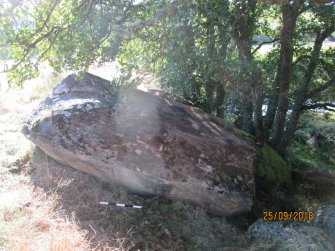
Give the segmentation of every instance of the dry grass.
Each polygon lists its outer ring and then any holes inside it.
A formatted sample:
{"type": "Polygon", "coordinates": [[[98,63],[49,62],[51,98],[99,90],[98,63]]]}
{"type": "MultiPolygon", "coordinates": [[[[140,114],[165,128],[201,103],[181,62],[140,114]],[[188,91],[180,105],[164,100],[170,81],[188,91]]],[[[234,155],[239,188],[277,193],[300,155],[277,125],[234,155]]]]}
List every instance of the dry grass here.
{"type": "Polygon", "coordinates": [[[88,231],[87,239],[90,239],[91,247],[95,249],[103,246],[105,250],[203,250],[208,247],[212,250],[221,250],[220,248],[225,246],[244,247],[247,243],[243,235],[239,235],[238,231],[222,218],[214,218],[209,216],[200,208],[178,201],[171,201],[165,198],[149,197],[142,197],[138,195],[129,193],[122,187],[105,183],[91,176],[61,164],[48,157],[40,149],[35,149],[32,158],[33,169],[30,174],[31,179],[35,186],[57,195],[62,209],[66,211],[68,215],[75,215],[81,228],[88,231]],[[144,205],[144,210],[128,209],[120,212],[111,207],[99,206],[99,200],[104,200],[144,205]]]}
{"type": "Polygon", "coordinates": [[[52,251],[65,250],[89,250],[89,242],[86,237],[87,233],[79,228],[73,217],[68,217],[61,209],[57,208],[57,199],[47,195],[42,191],[38,189],[33,190],[33,186],[23,177],[13,177],[10,181],[11,189],[7,189],[7,193],[11,195],[10,200],[8,198],[3,202],[7,205],[1,208],[2,215],[1,224],[2,231],[1,236],[1,244],[7,250],[48,250],[52,251]],[[15,191],[11,191],[13,188],[13,182],[15,191]],[[7,204],[11,202],[11,206],[7,204]]]}
{"type": "Polygon", "coordinates": [[[24,118],[37,104],[42,97],[45,96],[57,79],[51,76],[51,71],[45,68],[42,75],[37,79],[26,84],[23,89],[17,88],[9,88],[5,80],[5,76],[1,74],[0,79],[2,86],[0,94],[0,206],[0,250],[89,250],[90,246],[90,242],[87,238],[87,231],[81,230],[74,217],[69,215],[59,207],[59,202],[56,194],[47,193],[38,187],[34,186],[29,175],[31,168],[30,161],[30,154],[32,149],[32,145],[20,132],[22,123],[24,118]],[[39,83],[47,83],[44,86],[39,83]]]}
{"type": "MultiPolygon", "coordinates": [[[[99,207],[99,199],[109,199],[113,198],[122,201],[126,200],[127,193],[124,189],[115,186],[113,190],[105,184],[91,176],[76,170],[70,167],[64,166],[48,157],[40,150],[37,147],[33,152],[32,161],[32,169],[30,173],[31,179],[35,186],[41,188],[52,196],[56,196],[61,208],[69,215],[78,220],[81,229],[86,229],[88,235],[86,236],[90,241],[91,247],[95,249],[103,247],[103,250],[129,250],[129,248],[125,248],[126,237],[132,235],[130,229],[126,229],[121,225],[113,225],[112,231],[107,231],[105,227],[107,222],[109,225],[113,219],[106,216],[107,208],[99,207]]],[[[127,245],[132,247],[132,244],[127,245]]]]}
{"type": "MultiPolygon", "coordinates": [[[[145,250],[243,250],[247,243],[245,237],[223,219],[210,217],[202,209],[180,202],[175,202],[164,198],[150,197],[145,198],[137,195],[128,193],[123,187],[107,184],[91,176],[61,164],[48,157],[40,150],[32,145],[20,132],[24,117],[50,92],[52,87],[62,76],[54,77],[48,67],[44,66],[43,75],[36,79],[27,83],[22,89],[9,89],[4,85],[3,76],[0,76],[2,87],[0,94],[0,250],[41,250],[52,251],[75,250],[112,250],[116,251],[145,250]],[[111,207],[99,206],[100,199],[133,204],[140,204],[144,206],[144,210],[126,209],[120,212],[111,207]]],[[[111,78],[116,73],[113,69],[109,73],[103,67],[104,77],[111,78]]],[[[99,74],[99,69],[94,68],[94,72],[99,74]]]]}

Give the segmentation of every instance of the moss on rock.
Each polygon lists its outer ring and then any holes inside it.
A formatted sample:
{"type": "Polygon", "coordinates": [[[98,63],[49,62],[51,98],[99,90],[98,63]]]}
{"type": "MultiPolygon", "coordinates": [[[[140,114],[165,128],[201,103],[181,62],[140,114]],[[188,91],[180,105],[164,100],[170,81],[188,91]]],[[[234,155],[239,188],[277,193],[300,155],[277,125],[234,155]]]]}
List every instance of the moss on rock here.
{"type": "Polygon", "coordinates": [[[265,181],[271,183],[281,184],[290,183],[291,179],[291,172],[290,168],[286,165],[285,161],[269,146],[265,144],[261,146],[257,146],[257,154],[256,158],[253,163],[255,175],[261,178],[265,181]]]}
{"type": "Polygon", "coordinates": [[[234,128],[235,133],[244,140],[248,142],[255,148],[257,153],[253,163],[254,173],[255,176],[261,178],[263,182],[280,185],[289,184],[291,181],[291,169],[277,152],[268,145],[260,142],[253,136],[242,130],[234,128]]]}

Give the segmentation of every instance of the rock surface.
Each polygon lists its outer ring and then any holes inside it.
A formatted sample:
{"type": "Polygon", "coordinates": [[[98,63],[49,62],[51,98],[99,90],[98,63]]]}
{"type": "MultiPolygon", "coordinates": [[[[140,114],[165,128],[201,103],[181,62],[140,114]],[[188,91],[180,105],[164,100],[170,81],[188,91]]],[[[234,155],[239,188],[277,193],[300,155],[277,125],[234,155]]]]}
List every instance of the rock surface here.
{"type": "Polygon", "coordinates": [[[276,221],[264,221],[261,218],[248,228],[248,235],[251,239],[251,244],[248,250],[251,251],[265,250],[288,251],[302,250],[307,251],[315,251],[313,250],[328,251],[335,250],[335,240],[330,236],[321,228],[312,223],[276,221]]]}
{"type": "MultiPolygon", "coordinates": [[[[316,217],[315,221],[316,225],[324,229],[328,234],[331,238],[333,238],[335,244],[335,204],[329,204],[331,205],[326,205],[322,207],[317,210],[316,217]]],[[[334,245],[334,249],[335,251],[335,247],[334,245]]]]}
{"type": "Polygon", "coordinates": [[[173,103],[165,99],[134,89],[126,89],[110,95],[110,82],[88,73],[80,80],[71,74],[55,86],[53,91],[26,120],[23,129],[24,134],[47,154],[58,161],[108,181],[122,185],[135,192],[160,195],[186,200],[203,207],[213,213],[228,215],[245,212],[251,209],[254,192],[254,181],[252,169],[252,162],[255,156],[255,150],[247,143],[236,136],[232,129],[221,127],[209,116],[200,109],[178,103],[173,103]]]}

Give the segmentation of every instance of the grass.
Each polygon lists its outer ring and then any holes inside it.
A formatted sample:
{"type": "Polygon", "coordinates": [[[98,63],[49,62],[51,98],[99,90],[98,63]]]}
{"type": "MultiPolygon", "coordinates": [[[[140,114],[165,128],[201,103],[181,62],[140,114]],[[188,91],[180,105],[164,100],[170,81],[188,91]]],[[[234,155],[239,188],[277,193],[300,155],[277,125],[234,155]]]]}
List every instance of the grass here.
{"type": "Polygon", "coordinates": [[[297,167],[304,166],[310,167],[319,170],[329,171],[335,173],[335,159],[334,155],[335,143],[335,112],[322,112],[317,113],[307,113],[302,116],[299,126],[299,130],[307,139],[299,139],[292,141],[287,150],[288,159],[297,167]],[[315,138],[315,145],[308,142],[308,138],[315,138]]]}
{"type": "Polygon", "coordinates": [[[86,174],[60,164],[43,154],[40,150],[36,150],[32,158],[33,165],[36,165],[32,174],[34,184],[39,187],[43,187],[44,191],[52,191],[58,195],[64,210],[75,214],[82,228],[89,231],[89,237],[95,243],[101,243],[105,241],[110,246],[121,249],[120,244],[126,250],[203,250],[207,247],[211,250],[218,250],[222,247],[232,247],[245,246],[247,242],[246,238],[234,227],[221,218],[208,216],[202,209],[179,201],[172,201],[166,198],[150,197],[143,197],[129,193],[121,187],[104,183],[86,174]],[[112,207],[98,206],[99,200],[108,200],[143,205],[144,210],[126,209],[120,213],[112,207]]]}
{"type": "MultiPolygon", "coordinates": [[[[209,216],[200,208],[178,201],[172,201],[165,198],[150,197],[146,198],[131,194],[121,187],[104,183],[96,178],[69,167],[64,166],[48,157],[40,150],[32,145],[20,132],[23,120],[51,90],[53,86],[62,76],[54,77],[48,67],[44,66],[43,73],[38,79],[30,81],[24,85],[23,89],[15,88],[10,89],[3,85],[0,94],[0,228],[0,250],[46,250],[52,251],[75,250],[113,250],[117,251],[136,250],[223,250],[244,250],[248,242],[247,238],[223,218],[209,216]],[[122,213],[111,207],[99,206],[100,199],[133,204],[140,204],[144,206],[144,210],[125,209],[122,213]]],[[[0,76],[2,85],[4,76],[0,76]]]]}
{"type": "Polygon", "coordinates": [[[31,143],[20,133],[22,123],[24,118],[37,104],[40,100],[51,88],[51,82],[57,79],[50,77],[50,71],[43,71],[44,75],[33,81],[29,81],[22,89],[18,88],[8,88],[5,83],[5,76],[1,74],[0,79],[2,85],[2,89],[0,93],[0,203],[0,250],[50,250],[54,251],[67,250],[90,250],[90,243],[87,237],[87,231],[81,230],[74,217],[70,217],[66,212],[59,207],[59,203],[56,194],[49,194],[33,184],[29,173],[32,169],[30,159],[33,148],[31,143]],[[40,83],[48,83],[42,88],[40,83]]]}
{"type": "Polygon", "coordinates": [[[0,237],[0,245],[7,250],[85,250],[89,250],[89,242],[86,238],[86,232],[79,229],[74,219],[67,216],[65,212],[57,208],[57,199],[50,196],[46,196],[44,192],[38,189],[34,190],[32,184],[22,175],[19,177],[9,176],[10,186],[15,186],[15,191],[7,189],[7,195],[11,196],[3,199],[6,206],[0,208],[2,217],[0,221],[1,228],[0,237]]]}

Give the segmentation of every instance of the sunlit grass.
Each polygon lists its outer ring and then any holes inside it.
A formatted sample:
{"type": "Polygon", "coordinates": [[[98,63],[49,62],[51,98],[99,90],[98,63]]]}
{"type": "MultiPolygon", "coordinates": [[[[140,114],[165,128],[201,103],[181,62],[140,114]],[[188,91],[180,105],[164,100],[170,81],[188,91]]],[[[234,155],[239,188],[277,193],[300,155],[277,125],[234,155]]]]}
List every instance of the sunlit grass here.
{"type": "Polygon", "coordinates": [[[70,218],[62,211],[58,207],[58,202],[56,198],[36,188],[32,183],[29,175],[27,175],[31,168],[29,162],[32,149],[32,143],[25,138],[21,133],[22,124],[26,115],[45,97],[50,93],[52,87],[62,76],[53,76],[50,68],[43,64],[42,73],[38,79],[29,81],[23,85],[23,88],[15,87],[10,88],[3,73],[0,77],[1,84],[0,99],[0,209],[0,250],[48,250],[52,251],[71,250],[90,250],[89,241],[86,237],[86,232],[79,229],[78,225],[74,218],[70,218]]]}

